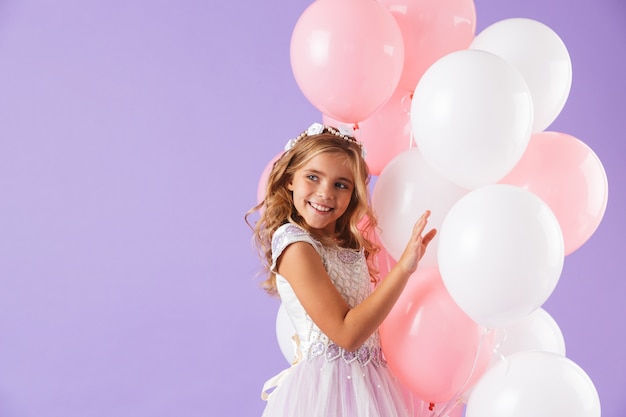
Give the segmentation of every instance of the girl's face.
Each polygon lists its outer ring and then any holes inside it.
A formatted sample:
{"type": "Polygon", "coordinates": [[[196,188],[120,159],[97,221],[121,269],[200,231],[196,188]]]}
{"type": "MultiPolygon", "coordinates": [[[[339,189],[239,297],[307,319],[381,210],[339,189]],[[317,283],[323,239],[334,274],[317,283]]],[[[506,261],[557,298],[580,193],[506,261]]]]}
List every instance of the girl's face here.
{"type": "Polygon", "coordinates": [[[344,214],[350,202],[354,189],[354,177],[347,157],[341,154],[329,153],[321,153],[312,158],[301,168],[295,172],[292,180],[288,185],[288,189],[292,191],[294,204],[298,213],[304,220],[308,226],[323,234],[330,236],[334,234],[336,221],[344,214]]]}

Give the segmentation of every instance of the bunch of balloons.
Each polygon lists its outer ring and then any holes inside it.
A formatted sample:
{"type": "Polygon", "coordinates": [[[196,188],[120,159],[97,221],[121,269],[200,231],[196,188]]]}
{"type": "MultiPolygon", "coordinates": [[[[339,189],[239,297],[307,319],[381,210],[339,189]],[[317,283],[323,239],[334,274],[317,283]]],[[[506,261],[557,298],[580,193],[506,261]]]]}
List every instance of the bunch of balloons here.
{"type": "MultiPolygon", "coordinates": [[[[583,245],[597,229],[605,212],[608,196],[607,176],[597,155],[582,141],[566,133],[546,130],[562,111],[570,91],[573,67],[565,44],[551,28],[533,19],[515,18],[498,21],[476,35],[476,14],[473,0],[315,0],[296,22],[291,41],[291,63],[296,82],[307,99],[321,112],[324,123],[350,128],[368,150],[366,161],[376,179],[371,200],[379,221],[378,240],[383,247],[378,261],[383,274],[401,254],[415,220],[426,209],[433,211],[429,223],[440,230],[419,268],[380,330],[385,357],[398,378],[424,400],[437,404],[433,415],[446,416],[460,400],[466,403],[466,417],[516,417],[537,416],[600,417],[600,403],[593,382],[579,366],[565,356],[565,345],[558,325],[542,307],[558,284],[565,257],[583,245]]],[[[288,360],[291,330],[279,308],[276,334],[288,360]]],[[[259,198],[266,179],[266,171],[260,179],[259,198]]]]}

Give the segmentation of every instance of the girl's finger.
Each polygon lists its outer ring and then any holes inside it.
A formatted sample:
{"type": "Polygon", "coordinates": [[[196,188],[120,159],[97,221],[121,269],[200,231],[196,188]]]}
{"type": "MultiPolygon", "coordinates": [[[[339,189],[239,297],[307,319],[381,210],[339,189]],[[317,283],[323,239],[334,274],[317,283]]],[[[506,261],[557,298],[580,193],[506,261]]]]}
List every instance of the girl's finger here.
{"type": "Polygon", "coordinates": [[[437,231],[436,229],[432,229],[424,236],[423,240],[430,242],[436,235],[437,231]]]}

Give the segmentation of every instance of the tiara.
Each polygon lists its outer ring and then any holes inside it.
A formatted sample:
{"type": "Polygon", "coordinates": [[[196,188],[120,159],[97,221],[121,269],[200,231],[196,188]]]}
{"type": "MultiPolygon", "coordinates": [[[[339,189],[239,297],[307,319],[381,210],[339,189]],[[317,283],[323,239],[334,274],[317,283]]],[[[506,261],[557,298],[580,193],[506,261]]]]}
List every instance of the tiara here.
{"type": "Polygon", "coordinates": [[[362,158],[365,159],[367,153],[365,148],[362,143],[358,141],[350,134],[351,132],[343,126],[336,128],[332,126],[325,125],[318,123],[313,123],[310,127],[295,138],[290,139],[284,147],[285,152],[288,151],[294,147],[296,143],[305,137],[315,135],[321,134],[326,132],[334,135],[346,141],[357,145],[360,149],[362,158]]]}

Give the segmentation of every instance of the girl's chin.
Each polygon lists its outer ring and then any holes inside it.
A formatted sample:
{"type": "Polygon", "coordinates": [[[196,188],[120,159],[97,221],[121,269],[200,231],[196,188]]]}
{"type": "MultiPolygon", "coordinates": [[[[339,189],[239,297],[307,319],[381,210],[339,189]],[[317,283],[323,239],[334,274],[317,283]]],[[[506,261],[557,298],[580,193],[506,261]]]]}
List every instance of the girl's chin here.
{"type": "Polygon", "coordinates": [[[334,230],[334,225],[332,225],[327,222],[323,222],[307,221],[307,225],[311,228],[321,233],[327,234],[331,234],[333,232],[328,232],[328,230],[334,230]]]}

